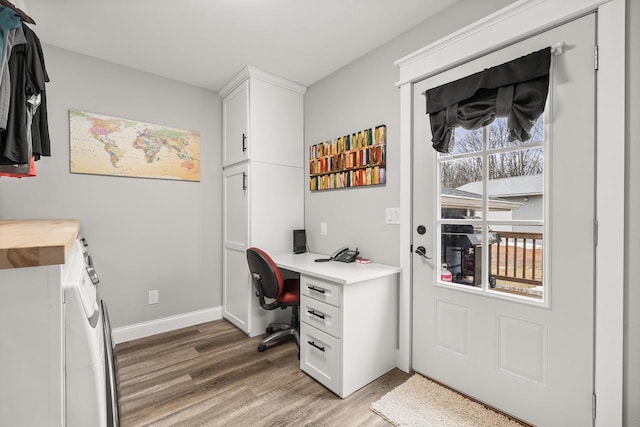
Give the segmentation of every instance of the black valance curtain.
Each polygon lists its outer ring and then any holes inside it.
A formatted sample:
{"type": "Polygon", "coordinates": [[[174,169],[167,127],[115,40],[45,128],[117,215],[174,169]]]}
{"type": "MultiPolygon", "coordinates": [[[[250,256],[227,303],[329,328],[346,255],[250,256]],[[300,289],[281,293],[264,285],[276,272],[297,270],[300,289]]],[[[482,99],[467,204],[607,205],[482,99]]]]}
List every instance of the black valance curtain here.
{"type": "Polygon", "coordinates": [[[510,141],[518,140],[525,141],[530,138],[530,131],[536,119],[542,114],[548,93],[551,47],[541,50],[508,62],[426,91],[427,114],[429,114],[434,149],[444,153],[453,151],[455,128],[459,126],[469,131],[489,125],[497,117],[506,117],[510,141]]]}

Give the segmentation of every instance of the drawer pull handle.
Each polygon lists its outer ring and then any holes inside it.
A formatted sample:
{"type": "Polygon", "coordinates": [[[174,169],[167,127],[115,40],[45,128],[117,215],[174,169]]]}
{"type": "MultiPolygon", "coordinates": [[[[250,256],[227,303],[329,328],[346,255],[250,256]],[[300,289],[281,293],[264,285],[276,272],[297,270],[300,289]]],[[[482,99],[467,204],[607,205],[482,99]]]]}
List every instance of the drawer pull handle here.
{"type": "Polygon", "coordinates": [[[247,138],[244,132],[242,135],[242,152],[244,153],[247,149],[246,142],[247,138]]]}
{"type": "Polygon", "coordinates": [[[324,320],[326,315],[318,313],[313,310],[307,310],[307,311],[309,314],[317,317],[324,320]]]}
{"type": "Polygon", "coordinates": [[[311,291],[317,292],[318,293],[325,294],[325,290],[320,288],[318,288],[314,286],[308,286],[308,289],[311,291]]]}
{"type": "Polygon", "coordinates": [[[308,341],[308,344],[323,352],[325,351],[325,348],[318,345],[314,342],[312,341],[308,341]]]}

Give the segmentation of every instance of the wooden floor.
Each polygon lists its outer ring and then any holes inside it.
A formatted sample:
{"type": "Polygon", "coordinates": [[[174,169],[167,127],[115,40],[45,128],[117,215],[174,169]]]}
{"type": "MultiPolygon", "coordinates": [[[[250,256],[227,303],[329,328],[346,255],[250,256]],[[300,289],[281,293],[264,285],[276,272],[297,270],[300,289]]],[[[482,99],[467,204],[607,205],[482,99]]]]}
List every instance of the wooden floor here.
{"type": "Polygon", "coordinates": [[[116,345],[116,362],[119,378],[119,393],[121,426],[166,426],[170,425],[199,426],[389,426],[387,422],[369,409],[370,404],[406,380],[410,375],[395,369],[345,399],[340,399],[299,369],[296,344],[291,340],[261,353],[256,350],[261,337],[250,338],[226,321],[220,320],[116,345]]]}

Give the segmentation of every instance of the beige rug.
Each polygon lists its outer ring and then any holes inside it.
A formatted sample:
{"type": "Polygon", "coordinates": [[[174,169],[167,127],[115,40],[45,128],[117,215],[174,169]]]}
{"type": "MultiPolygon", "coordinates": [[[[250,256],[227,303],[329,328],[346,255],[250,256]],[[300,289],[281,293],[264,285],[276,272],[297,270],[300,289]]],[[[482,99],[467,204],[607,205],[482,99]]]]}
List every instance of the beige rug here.
{"type": "Polygon", "coordinates": [[[418,426],[423,427],[434,426],[479,427],[483,426],[506,427],[521,427],[521,424],[478,403],[464,397],[418,374],[415,374],[404,383],[394,389],[372,404],[371,409],[391,423],[397,426],[418,426]]]}

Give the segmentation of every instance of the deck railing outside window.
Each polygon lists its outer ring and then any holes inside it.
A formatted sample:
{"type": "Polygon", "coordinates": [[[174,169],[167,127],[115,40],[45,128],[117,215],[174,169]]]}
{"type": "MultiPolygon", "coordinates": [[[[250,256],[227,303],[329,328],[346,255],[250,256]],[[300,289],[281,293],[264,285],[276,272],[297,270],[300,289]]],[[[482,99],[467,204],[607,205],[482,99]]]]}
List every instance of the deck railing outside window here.
{"type": "Polygon", "coordinates": [[[491,245],[492,250],[491,255],[491,275],[497,279],[498,287],[502,284],[513,284],[515,283],[534,286],[543,286],[543,233],[519,232],[499,232],[500,241],[491,245]]]}

